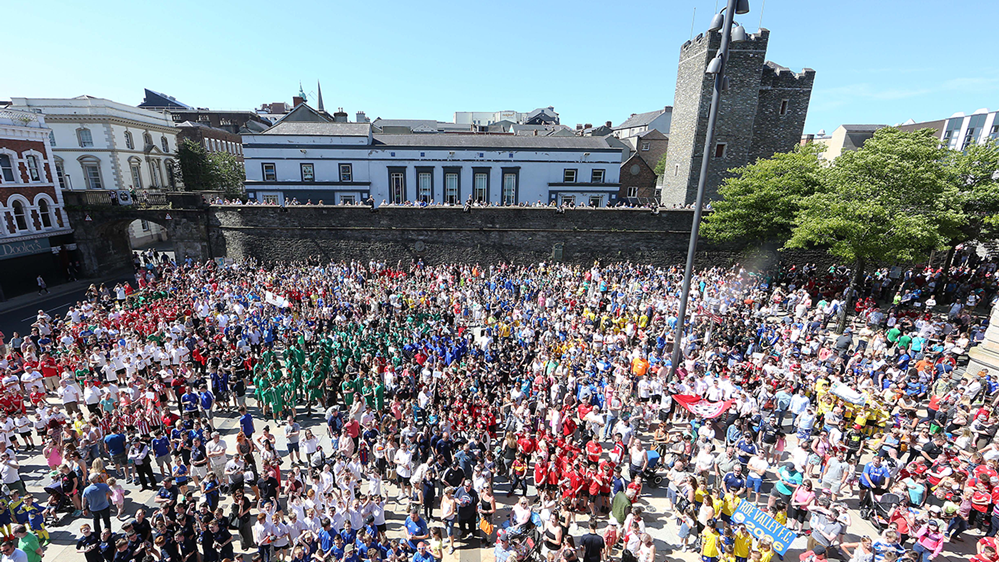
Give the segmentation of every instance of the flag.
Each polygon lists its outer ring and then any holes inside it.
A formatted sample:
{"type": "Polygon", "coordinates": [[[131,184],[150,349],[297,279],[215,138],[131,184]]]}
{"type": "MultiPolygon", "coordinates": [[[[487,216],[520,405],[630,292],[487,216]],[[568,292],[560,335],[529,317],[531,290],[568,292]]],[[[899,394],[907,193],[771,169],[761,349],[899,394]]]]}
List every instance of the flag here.
{"type": "Polygon", "coordinates": [[[681,394],[676,394],[671,397],[680,405],[701,419],[711,419],[717,417],[728,410],[733,401],[729,400],[718,402],[711,402],[697,396],[681,394]]]}

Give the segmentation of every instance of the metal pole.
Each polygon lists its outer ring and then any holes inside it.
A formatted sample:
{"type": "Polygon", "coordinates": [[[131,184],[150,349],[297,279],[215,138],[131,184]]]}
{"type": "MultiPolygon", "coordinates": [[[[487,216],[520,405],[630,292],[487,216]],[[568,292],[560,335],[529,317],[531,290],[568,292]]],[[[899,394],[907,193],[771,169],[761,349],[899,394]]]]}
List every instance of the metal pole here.
{"type": "Polygon", "coordinates": [[[731,32],[737,0],[728,0],[724,18],[724,24],[721,30],[722,36],[719,52],[722,57],[722,65],[715,79],[709,116],[694,213],[677,320],[674,332],[674,342],[671,361],[671,374],[676,373],[681,359],[681,346],[684,332],[686,312],[694,263],[698,240],[699,230],[709,164],[714,147],[715,128],[721,99],[721,92],[727,58],[731,32]]]}

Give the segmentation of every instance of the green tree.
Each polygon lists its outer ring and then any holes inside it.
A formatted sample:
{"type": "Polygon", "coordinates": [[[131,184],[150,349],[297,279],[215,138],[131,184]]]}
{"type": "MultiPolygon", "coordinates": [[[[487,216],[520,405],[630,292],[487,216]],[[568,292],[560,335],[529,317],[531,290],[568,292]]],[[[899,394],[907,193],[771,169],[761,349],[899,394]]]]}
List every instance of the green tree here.
{"type": "Polygon", "coordinates": [[[963,210],[969,220],[962,232],[964,238],[953,241],[959,243],[967,240],[982,237],[995,238],[998,226],[998,202],[1000,202],[1000,184],[995,177],[1000,169],[1000,153],[996,139],[990,139],[987,143],[980,145],[973,145],[963,152],[955,152],[949,166],[960,194],[963,210]]]}
{"type": "Polygon", "coordinates": [[[188,139],[183,139],[177,149],[177,157],[181,177],[185,190],[190,191],[213,189],[213,167],[203,146],[188,139]]]}
{"type": "Polygon", "coordinates": [[[822,189],[825,171],[821,166],[819,156],[823,147],[810,143],[786,153],[778,153],[767,159],[760,159],[751,164],[730,171],[737,174],[725,179],[719,190],[722,199],[712,203],[713,209],[701,228],[705,236],[716,241],[749,240],[759,243],[774,242],[784,244],[792,235],[795,219],[803,199],[811,196],[822,189]]]}
{"type": "Polygon", "coordinates": [[[661,176],[665,173],[666,157],[666,151],[661,157],[654,168],[654,172],[657,176],[661,176]]]}
{"type": "Polygon", "coordinates": [[[217,152],[209,155],[209,160],[212,170],[214,188],[223,190],[227,198],[242,198],[245,192],[245,166],[234,155],[228,152],[217,152]]]}
{"type": "MultiPolygon", "coordinates": [[[[843,153],[828,171],[825,188],[802,200],[791,237],[785,245],[790,248],[826,247],[831,255],[853,265],[852,296],[857,293],[866,268],[870,264],[911,262],[924,257],[931,251],[943,247],[955,234],[964,221],[958,190],[947,167],[948,152],[928,130],[904,132],[894,128],[882,128],[857,151],[843,153]]],[[[838,325],[838,331],[842,332],[846,322],[846,309],[838,325]]]]}

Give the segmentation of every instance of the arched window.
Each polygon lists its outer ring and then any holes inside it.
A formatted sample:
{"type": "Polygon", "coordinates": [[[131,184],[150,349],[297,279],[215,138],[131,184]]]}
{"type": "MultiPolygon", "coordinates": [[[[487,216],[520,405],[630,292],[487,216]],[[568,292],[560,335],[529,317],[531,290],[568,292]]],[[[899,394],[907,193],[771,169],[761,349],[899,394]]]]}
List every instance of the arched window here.
{"type": "Polygon", "coordinates": [[[100,161],[95,157],[90,155],[86,155],[79,158],[79,160],[83,173],[86,186],[87,189],[103,189],[103,184],[100,161]]]}
{"type": "Polygon", "coordinates": [[[147,132],[145,132],[143,136],[145,145],[153,145],[153,142],[151,134],[147,132]]]}
{"type": "Polygon", "coordinates": [[[24,204],[20,201],[15,200],[12,204],[13,214],[14,212],[15,225],[19,232],[28,230],[27,213],[24,204]]]}
{"type": "Polygon", "coordinates": [[[51,208],[47,200],[43,198],[38,201],[38,210],[43,228],[52,228],[52,223],[51,208]]]}
{"type": "Polygon", "coordinates": [[[77,130],[79,146],[82,147],[89,147],[93,146],[93,141],[92,134],[90,130],[85,128],[81,128],[77,130]]]}
{"type": "Polygon", "coordinates": [[[166,165],[167,182],[170,188],[176,188],[176,172],[174,164],[172,160],[167,160],[165,165],[166,165]]]}
{"type": "Polygon", "coordinates": [[[126,148],[130,150],[134,149],[134,144],[133,137],[130,131],[126,131],[124,132],[126,148]]]}
{"type": "Polygon", "coordinates": [[[161,144],[162,149],[164,153],[170,152],[168,139],[164,136],[161,136],[161,144]]]}

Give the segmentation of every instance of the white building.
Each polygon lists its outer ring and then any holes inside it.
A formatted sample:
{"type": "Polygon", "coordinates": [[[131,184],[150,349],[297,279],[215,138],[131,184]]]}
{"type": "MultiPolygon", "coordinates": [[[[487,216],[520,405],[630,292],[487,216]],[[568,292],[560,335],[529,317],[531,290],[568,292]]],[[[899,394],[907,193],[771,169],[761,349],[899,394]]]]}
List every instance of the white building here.
{"type": "Polygon", "coordinates": [[[559,115],[552,106],[542,108],[537,108],[529,112],[519,112],[512,110],[504,110],[492,112],[455,112],[453,120],[455,124],[472,125],[483,127],[495,123],[506,121],[517,124],[559,124],[559,115]]]}
{"type": "Polygon", "coordinates": [[[973,144],[984,144],[989,139],[997,139],[1000,126],[1000,117],[997,110],[991,112],[986,108],[981,108],[969,115],[959,112],[946,119],[919,123],[915,123],[912,119],[898,126],[899,130],[909,131],[929,128],[935,130],[935,136],[941,140],[947,148],[964,151],[973,144]]]}
{"type": "Polygon", "coordinates": [[[662,109],[641,113],[634,113],[627,119],[617,126],[613,128],[613,135],[618,138],[622,139],[637,136],[651,130],[656,130],[669,137],[670,126],[672,113],[672,106],[667,106],[662,109]]]}
{"type": "Polygon", "coordinates": [[[281,204],[294,198],[301,202],[336,204],[361,202],[371,196],[377,203],[434,202],[461,204],[470,199],[488,204],[511,205],[570,201],[576,204],[603,206],[617,201],[621,148],[611,148],[603,138],[514,136],[507,134],[373,134],[371,124],[333,122],[304,104],[263,134],[243,135],[248,197],[281,204]]]}
{"type": "Polygon", "coordinates": [[[56,174],[62,189],[101,189],[122,190],[178,187],[179,173],[175,159],[177,144],[177,131],[169,115],[142,109],[105,99],[85,95],[67,99],[41,98],[12,98],[12,108],[44,114],[46,122],[51,129],[50,141],[55,157],[56,174]]]}

